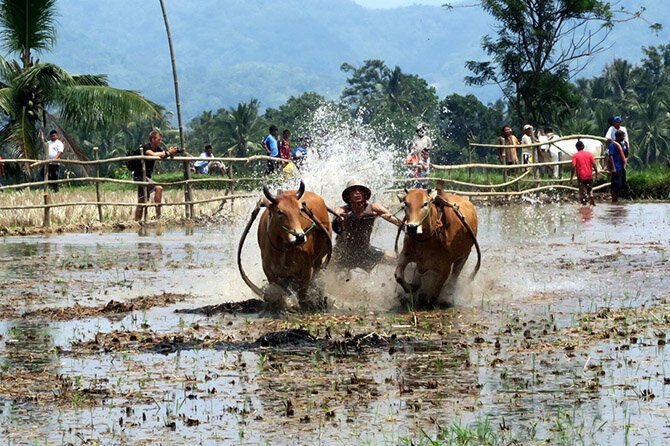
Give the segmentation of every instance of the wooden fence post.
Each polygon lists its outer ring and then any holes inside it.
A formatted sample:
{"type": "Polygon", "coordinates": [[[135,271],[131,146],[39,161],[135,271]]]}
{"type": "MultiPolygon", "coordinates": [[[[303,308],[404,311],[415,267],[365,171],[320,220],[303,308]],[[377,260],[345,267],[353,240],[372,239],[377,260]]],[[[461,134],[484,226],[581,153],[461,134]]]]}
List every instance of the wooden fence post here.
{"type": "MultiPolygon", "coordinates": [[[[43,225],[45,227],[50,227],[50,207],[48,207],[51,201],[49,191],[49,164],[42,164],[42,170],[44,177],[44,203],[46,207],[44,208],[43,225]]],[[[49,151],[48,144],[43,143],[44,145],[45,160],[49,160],[49,151]]]]}
{"type": "MultiPolygon", "coordinates": [[[[97,207],[98,211],[99,221],[102,222],[103,220],[103,214],[101,202],[100,185],[99,181],[100,176],[99,171],[99,164],[96,164],[96,180],[95,184],[96,194],[96,200],[98,203],[97,207]]],[[[96,161],[99,161],[99,147],[95,146],[93,149],[95,156],[96,161]]]]}
{"type": "MultiPolygon", "coordinates": [[[[142,181],[144,182],[143,189],[143,193],[144,197],[141,203],[145,204],[149,203],[148,188],[147,183],[146,166],[145,159],[142,159],[142,181]]],[[[143,220],[145,223],[148,219],[148,205],[144,205],[142,211],[143,216],[143,220]]],[[[144,155],[144,150],[142,154],[144,155]]]]}

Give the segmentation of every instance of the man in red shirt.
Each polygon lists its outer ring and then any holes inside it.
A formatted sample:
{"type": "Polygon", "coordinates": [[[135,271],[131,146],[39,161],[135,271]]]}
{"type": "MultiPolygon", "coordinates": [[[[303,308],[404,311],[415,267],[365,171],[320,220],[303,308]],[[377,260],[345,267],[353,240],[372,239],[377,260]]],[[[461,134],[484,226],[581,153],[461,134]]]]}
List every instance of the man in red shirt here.
{"type": "Polygon", "coordinates": [[[576,171],[579,187],[579,194],[580,200],[583,205],[587,205],[586,197],[588,194],[588,198],[591,205],[596,206],[592,189],[593,176],[593,172],[598,176],[598,168],[593,154],[584,150],[584,143],[581,141],[577,141],[576,145],[577,153],[572,158],[572,164],[573,166],[570,179],[571,182],[576,171]]]}

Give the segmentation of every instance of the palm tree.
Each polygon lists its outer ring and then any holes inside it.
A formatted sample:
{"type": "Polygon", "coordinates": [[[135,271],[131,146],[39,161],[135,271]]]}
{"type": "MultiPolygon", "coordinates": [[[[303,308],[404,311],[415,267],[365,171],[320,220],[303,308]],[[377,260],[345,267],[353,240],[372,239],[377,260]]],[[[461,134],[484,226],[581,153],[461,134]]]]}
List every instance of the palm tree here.
{"type": "Polygon", "coordinates": [[[236,108],[231,108],[226,115],[225,126],[225,133],[227,137],[227,141],[231,146],[228,153],[235,151],[237,157],[247,156],[252,151],[259,148],[259,144],[249,141],[253,136],[260,132],[262,123],[258,115],[258,111],[260,104],[257,99],[252,99],[247,103],[239,103],[236,108]]]}
{"type": "Polygon", "coordinates": [[[11,54],[18,56],[18,60],[10,60],[0,57],[0,112],[6,119],[0,130],[0,145],[5,146],[14,157],[36,158],[41,152],[41,136],[49,126],[56,128],[80,159],[87,159],[86,154],[64,129],[73,126],[90,131],[139,119],[160,118],[162,109],[136,92],[111,88],[105,75],[72,75],[56,65],[49,63],[42,63],[33,59],[33,53],[51,50],[57,34],[54,26],[56,14],[55,0],[1,0],[0,5],[0,45],[11,54]]]}

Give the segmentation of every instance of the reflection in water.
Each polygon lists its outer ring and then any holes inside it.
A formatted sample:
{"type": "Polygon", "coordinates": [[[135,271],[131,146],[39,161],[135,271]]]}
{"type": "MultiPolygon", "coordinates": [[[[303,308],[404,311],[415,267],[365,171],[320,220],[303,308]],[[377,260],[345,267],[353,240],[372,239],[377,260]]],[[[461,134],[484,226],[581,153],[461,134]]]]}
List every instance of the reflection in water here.
{"type": "Polygon", "coordinates": [[[140,265],[140,269],[149,269],[154,271],[158,269],[158,264],[163,257],[163,249],[161,243],[141,242],[137,242],[137,251],[140,265]]]}
{"type": "Polygon", "coordinates": [[[628,208],[624,205],[612,205],[607,208],[603,218],[609,221],[612,225],[616,226],[622,224],[626,222],[628,218],[628,208]]]}
{"type": "Polygon", "coordinates": [[[38,322],[30,322],[26,320],[18,320],[12,324],[7,333],[7,339],[5,344],[4,361],[5,366],[10,373],[23,372],[54,372],[57,365],[52,351],[53,345],[53,338],[49,330],[49,326],[44,323],[38,322]]]}
{"type": "Polygon", "coordinates": [[[593,208],[589,207],[580,207],[579,212],[581,217],[581,221],[584,223],[590,222],[593,218],[593,208]]]}

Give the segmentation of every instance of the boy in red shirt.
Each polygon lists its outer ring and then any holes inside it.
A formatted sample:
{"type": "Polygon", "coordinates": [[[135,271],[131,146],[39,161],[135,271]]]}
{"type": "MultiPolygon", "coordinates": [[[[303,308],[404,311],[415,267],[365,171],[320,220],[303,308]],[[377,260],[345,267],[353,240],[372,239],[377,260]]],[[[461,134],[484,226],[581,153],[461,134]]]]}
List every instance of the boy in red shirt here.
{"type": "Polygon", "coordinates": [[[592,189],[593,176],[593,172],[598,176],[598,168],[593,154],[584,150],[584,143],[581,141],[577,141],[576,145],[577,153],[572,158],[572,164],[573,166],[570,179],[571,182],[576,171],[579,187],[579,195],[581,203],[585,206],[586,202],[587,194],[591,205],[596,206],[592,189]]]}

